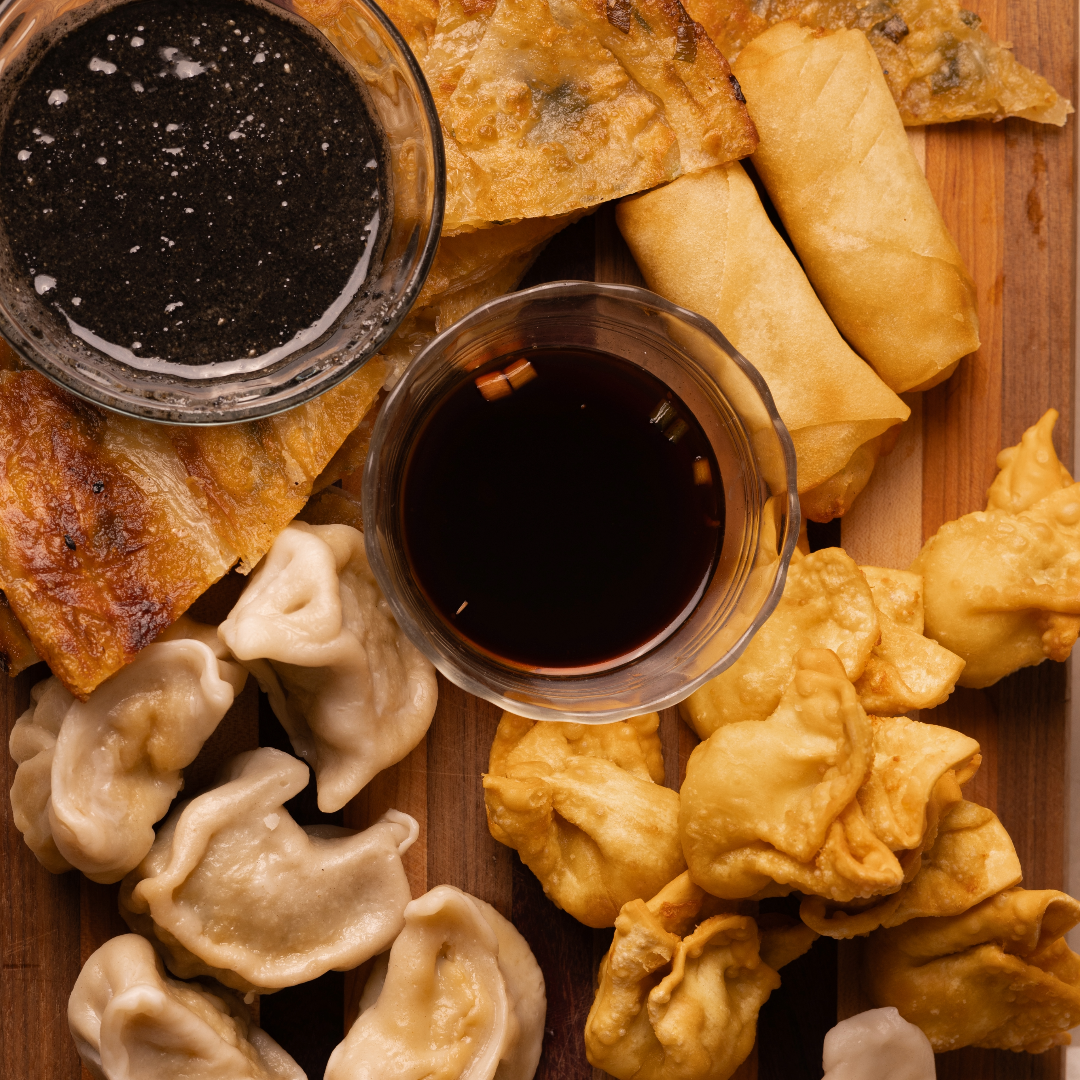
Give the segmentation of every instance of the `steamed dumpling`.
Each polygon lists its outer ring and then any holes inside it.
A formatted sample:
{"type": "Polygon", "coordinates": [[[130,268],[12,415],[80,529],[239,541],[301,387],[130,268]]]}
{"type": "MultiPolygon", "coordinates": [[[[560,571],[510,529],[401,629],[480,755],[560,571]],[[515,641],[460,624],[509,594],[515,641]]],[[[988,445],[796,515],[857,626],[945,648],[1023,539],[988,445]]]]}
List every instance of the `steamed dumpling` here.
{"type": "Polygon", "coordinates": [[[232,704],[247,678],[243,668],[231,661],[213,629],[183,618],[169,633],[169,640],[159,640],[141,651],[133,662],[100,685],[84,703],[73,697],[55,677],[33,687],[31,707],[17,721],[10,735],[10,752],[19,765],[11,793],[13,820],[41,863],[56,874],[76,867],[96,882],[117,882],[146,855],[154,841],[153,824],[164,815],[182,785],[181,770],[191,763],[232,704]]]}
{"type": "Polygon", "coordinates": [[[280,751],[264,748],[237,756],[226,768],[220,785],[175,808],[160,828],[151,851],[122,884],[120,899],[121,913],[132,928],[150,939],[179,977],[210,975],[234,989],[264,993],[308,981],[330,970],[349,970],[386,949],[400,931],[410,892],[401,857],[419,835],[416,821],[393,809],[360,834],[332,826],[299,827],[283,805],[307,785],[309,772],[305,764],[280,751]]]}
{"type": "Polygon", "coordinates": [[[489,905],[450,886],[439,886],[411,903],[405,911],[405,926],[385,961],[376,965],[362,996],[360,1016],[328,1062],[325,1080],[531,1080],[539,1060],[546,1014],[545,983],[530,949],[516,929],[489,905]]]}
{"type": "Polygon", "coordinates": [[[249,1021],[245,1007],[224,988],[178,982],[165,976],[161,962],[145,938],[130,934],[113,938],[89,957],[75,984],[68,1003],[68,1023],[82,1061],[95,1080],[307,1080],[304,1072],[271,1037],[249,1021]]]}
{"type": "Polygon", "coordinates": [[[367,563],[362,533],[348,526],[293,523],[278,537],[218,633],[234,654],[256,675],[298,753],[316,772],[319,808],[329,813],[341,808],[378,773],[406,756],[421,741],[432,720],[437,702],[435,669],[399,629],[367,563]]]}
{"type": "Polygon", "coordinates": [[[824,1080],[935,1080],[936,1068],[933,1050],[925,1034],[916,1026],[903,1019],[894,1007],[864,1011],[840,1022],[827,1033],[824,1040],[823,1057],[824,1080]]]}

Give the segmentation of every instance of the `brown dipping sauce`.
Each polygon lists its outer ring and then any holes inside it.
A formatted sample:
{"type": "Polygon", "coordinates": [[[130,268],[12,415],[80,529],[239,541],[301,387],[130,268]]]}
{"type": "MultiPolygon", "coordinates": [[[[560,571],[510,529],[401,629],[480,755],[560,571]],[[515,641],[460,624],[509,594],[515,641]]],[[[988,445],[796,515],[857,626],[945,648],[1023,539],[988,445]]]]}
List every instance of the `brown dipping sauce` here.
{"type": "Polygon", "coordinates": [[[415,441],[406,467],[401,510],[407,556],[418,584],[443,620],[481,649],[514,665],[563,670],[605,666],[638,653],[674,631],[692,611],[712,577],[724,536],[724,495],[713,450],[689,408],[658,379],[629,362],[605,353],[568,349],[548,349],[504,356],[479,372],[484,394],[472,380],[458,387],[436,409],[415,441]]]}

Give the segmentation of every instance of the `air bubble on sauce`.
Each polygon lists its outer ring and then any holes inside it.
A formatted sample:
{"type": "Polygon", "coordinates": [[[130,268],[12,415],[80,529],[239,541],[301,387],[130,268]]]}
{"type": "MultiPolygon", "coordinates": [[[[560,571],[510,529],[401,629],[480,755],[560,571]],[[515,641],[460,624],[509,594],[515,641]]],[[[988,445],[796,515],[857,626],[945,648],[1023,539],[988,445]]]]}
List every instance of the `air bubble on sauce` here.
{"type": "Polygon", "coordinates": [[[106,74],[116,73],[117,65],[111,62],[102,59],[95,56],[90,61],[88,66],[91,71],[100,72],[106,74]]]}
{"type": "Polygon", "coordinates": [[[55,288],[57,284],[57,280],[53,277],[45,274],[37,274],[34,279],[34,284],[35,292],[40,296],[45,294],[55,288]]]}
{"type": "Polygon", "coordinates": [[[50,91],[47,101],[49,105],[58,106],[62,105],[68,101],[68,95],[63,89],[54,89],[50,91]]]}

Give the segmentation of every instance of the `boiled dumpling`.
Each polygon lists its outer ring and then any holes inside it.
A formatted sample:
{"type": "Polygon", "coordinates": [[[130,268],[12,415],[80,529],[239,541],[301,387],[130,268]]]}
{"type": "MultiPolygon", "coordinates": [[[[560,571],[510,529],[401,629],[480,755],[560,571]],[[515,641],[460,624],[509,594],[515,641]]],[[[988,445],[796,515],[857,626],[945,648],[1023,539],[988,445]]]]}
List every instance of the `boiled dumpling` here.
{"type": "Polygon", "coordinates": [[[516,929],[489,905],[450,886],[439,886],[411,903],[405,911],[405,926],[386,959],[377,965],[365,988],[359,1018],[331,1057],[324,1077],[332,1080],[531,1080],[539,1061],[546,1011],[544,981],[530,949],[516,929]]]}
{"type": "Polygon", "coordinates": [[[131,934],[113,938],[90,956],[72,990],[68,1006],[68,1022],[80,1056],[94,1080],[307,1080],[304,1072],[272,1038],[249,1021],[245,1007],[225,989],[175,981],[166,977],[160,960],[145,938],[131,934]]]}
{"type": "Polygon", "coordinates": [[[903,1019],[894,1007],[865,1011],[842,1021],[826,1033],[823,1050],[824,1080],[935,1080],[936,1068],[933,1050],[927,1038],[919,1028],[903,1019]]]}
{"type": "Polygon", "coordinates": [[[97,882],[117,882],[147,854],[154,840],[153,824],[164,815],[181,786],[181,769],[190,764],[228,710],[247,677],[242,667],[230,661],[213,628],[183,618],[168,634],[140,652],[134,661],[97,687],[85,702],[75,699],[55,677],[38,684],[32,691],[32,706],[17,720],[10,737],[10,751],[19,766],[11,792],[13,820],[40,861],[55,874],[75,867],[97,882]]]}
{"type": "Polygon", "coordinates": [[[294,522],[278,537],[218,633],[234,654],[256,675],[299,755],[313,766],[317,779],[319,808],[329,813],[341,808],[380,771],[403,759],[420,741],[432,721],[437,701],[435,669],[399,629],[367,563],[363,534],[346,525],[312,526],[294,522]]]}
{"type": "Polygon", "coordinates": [[[419,835],[416,821],[392,809],[378,822],[359,834],[331,826],[299,827],[283,805],[307,785],[309,773],[305,764],[280,751],[265,748],[239,755],[226,768],[219,786],[175,808],[160,828],[151,851],[123,883],[120,897],[121,913],[132,928],[148,937],[163,955],[170,969],[181,977],[209,975],[240,991],[267,992],[313,979],[329,970],[349,970],[386,949],[401,929],[410,893],[401,857],[419,835]]]}

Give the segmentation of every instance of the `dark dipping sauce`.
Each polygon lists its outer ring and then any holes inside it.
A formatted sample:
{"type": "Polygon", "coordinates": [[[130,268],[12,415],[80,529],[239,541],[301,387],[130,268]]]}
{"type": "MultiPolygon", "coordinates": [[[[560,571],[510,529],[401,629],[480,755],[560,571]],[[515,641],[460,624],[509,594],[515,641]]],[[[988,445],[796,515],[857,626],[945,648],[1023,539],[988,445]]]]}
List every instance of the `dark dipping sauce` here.
{"type": "Polygon", "coordinates": [[[18,277],[55,310],[78,337],[115,358],[153,371],[164,362],[191,364],[244,360],[254,370],[318,338],[361,287],[390,216],[384,156],[357,77],[338,53],[313,30],[264,6],[236,0],[140,0],[114,7],[69,31],[34,61],[9,101],[0,142],[0,214],[18,277]]]}
{"type": "Polygon", "coordinates": [[[456,389],[439,405],[418,436],[406,466],[401,509],[407,557],[419,586],[445,621],[481,649],[515,665],[547,669],[597,668],[631,656],[677,627],[693,609],[712,576],[723,539],[724,496],[712,447],[689,409],[661,381],[631,363],[604,353],[559,349],[507,355],[483,370],[496,373],[527,357],[536,375],[508,393],[509,384],[495,388],[506,396],[487,401],[472,380],[456,389]]]}

